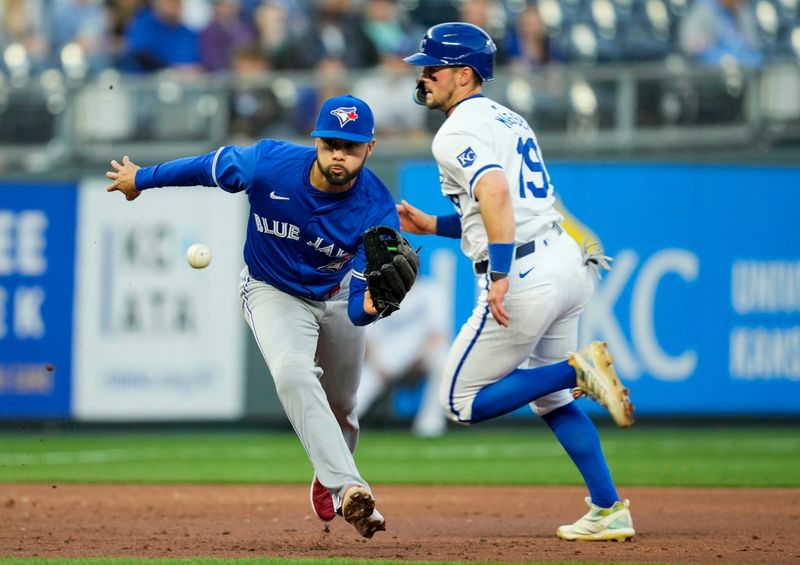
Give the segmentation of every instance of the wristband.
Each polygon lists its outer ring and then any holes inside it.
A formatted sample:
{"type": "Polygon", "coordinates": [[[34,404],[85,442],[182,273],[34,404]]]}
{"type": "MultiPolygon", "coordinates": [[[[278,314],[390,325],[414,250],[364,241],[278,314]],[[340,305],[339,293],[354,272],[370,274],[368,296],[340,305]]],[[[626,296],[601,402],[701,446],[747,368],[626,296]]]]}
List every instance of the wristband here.
{"type": "Polygon", "coordinates": [[[488,246],[489,261],[488,272],[508,273],[511,269],[511,265],[514,252],[514,243],[489,243],[488,246]]]}
{"type": "Polygon", "coordinates": [[[457,213],[448,215],[437,216],[436,227],[436,235],[457,239],[461,237],[461,220],[457,213]]]}

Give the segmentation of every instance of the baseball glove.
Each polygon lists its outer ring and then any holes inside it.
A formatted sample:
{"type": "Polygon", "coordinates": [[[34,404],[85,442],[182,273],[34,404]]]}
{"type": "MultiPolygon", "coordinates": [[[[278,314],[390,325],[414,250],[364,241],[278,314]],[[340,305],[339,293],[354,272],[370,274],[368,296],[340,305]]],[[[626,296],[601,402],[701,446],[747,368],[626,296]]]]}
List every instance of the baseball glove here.
{"type": "Polygon", "coordinates": [[[375,308],[381,316],[385,317],[398,310],[401,302],[413,285],[419,268],[419,257],[404,237],[396,230],[387,226],[376,226],[368,229],[363,236],[366,259],[366,281],[375,308]]]}
{"type": "Polygon", "coordinates": [[[585,266],[591,270],[594,275],[598,280],[602,278],[603,271],[610,271],[611,267],[610,262],[614,261],[613,257],[606,255],[603,248],[595,241],[590,241],[588,238],[584,240],[581,250],[583,257],[583,262],[585,266]]]}

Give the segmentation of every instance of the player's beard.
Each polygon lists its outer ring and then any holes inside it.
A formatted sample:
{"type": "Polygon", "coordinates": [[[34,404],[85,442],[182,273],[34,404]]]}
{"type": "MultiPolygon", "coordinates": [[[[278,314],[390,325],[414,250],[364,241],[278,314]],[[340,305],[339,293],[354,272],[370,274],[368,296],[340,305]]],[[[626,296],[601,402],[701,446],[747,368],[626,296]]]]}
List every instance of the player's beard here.
{"type": "Polygon", "coordinates": [[[428,100],[427,106],[429,109],[440,110],[446,113],[453,107],[448,105],[450,100],[452,100],[455,91],[455,87],[451,87],[445,96],[440,97],[438,100],[432,96],[428,100]]]}
{"type": "Polygon", "coordinates": [[[346,185],[358,176],[363,168],[366,158],[364,160],[357,168],[352,171],[348,171],[348,169],[342,165],[338,164],[334,165],[329,165],[323,168],[317,159],[317,167],[325,178],[328,183],[334,186],[342,186],[346,185]],[[342,168],[342,172],[337,174],[332,172],[331,167],[336,166],[342,168]]]}

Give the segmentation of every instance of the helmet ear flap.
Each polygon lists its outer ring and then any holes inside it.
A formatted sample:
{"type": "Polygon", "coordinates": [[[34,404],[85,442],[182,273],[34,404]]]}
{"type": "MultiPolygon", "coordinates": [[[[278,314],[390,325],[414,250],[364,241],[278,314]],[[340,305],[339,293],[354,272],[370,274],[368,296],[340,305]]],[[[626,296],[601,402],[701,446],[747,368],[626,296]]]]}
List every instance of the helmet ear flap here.
{"type": "Polygon", "coordinates": [[[425,106],[426,93],[423,81],[419,80],[417,84],[412,96],[413,101],[418,104],[425,106]]]}

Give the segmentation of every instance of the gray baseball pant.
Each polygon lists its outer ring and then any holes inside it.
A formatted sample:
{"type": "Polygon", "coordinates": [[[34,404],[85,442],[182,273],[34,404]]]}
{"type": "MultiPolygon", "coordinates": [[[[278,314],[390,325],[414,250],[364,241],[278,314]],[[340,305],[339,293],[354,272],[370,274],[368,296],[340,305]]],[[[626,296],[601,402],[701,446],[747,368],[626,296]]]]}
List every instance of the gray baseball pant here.
{"type": "Polygon", "coordinates": [[[243,312],[275,383],[277,394],[287,416],[307,453],[318,479],[334,494],[342,498],[346,488],[355,483],[370,487],[359,474],[352,455],[357,445],[359,426],[356,413],[356,394],[360,379],[365,349],[364,328],[352,325],[347,312],[350,275],[346,276],[337,295],[326,301],[307,299],[288,294],[266,283],[252,278],[246,267],[242,270],[240,290],[243,312]]]}

